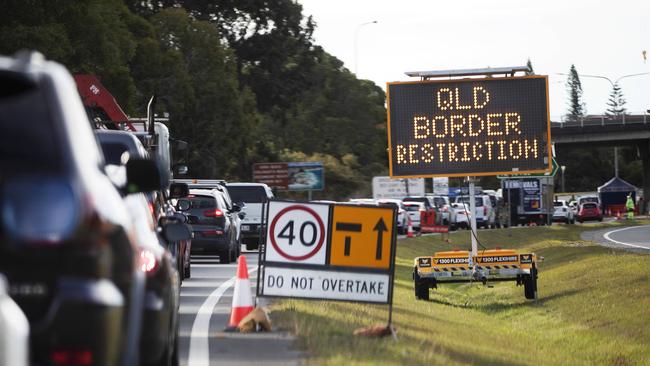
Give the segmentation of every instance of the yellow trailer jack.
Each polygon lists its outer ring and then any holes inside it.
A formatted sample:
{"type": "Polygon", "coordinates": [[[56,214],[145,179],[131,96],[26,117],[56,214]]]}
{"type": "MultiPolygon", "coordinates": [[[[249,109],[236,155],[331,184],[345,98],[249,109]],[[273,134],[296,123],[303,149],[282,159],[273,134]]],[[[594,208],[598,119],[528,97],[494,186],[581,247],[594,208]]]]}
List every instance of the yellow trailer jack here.
{"type": "Polygon", "coordinates": [[[489,250],[478,251],[476,255],[472,256],[470,251],[452,251],[438,252],[431,256],[415,257],[414,262],[414,269],[413,276],[416,300],[429,300],[429,288],[437,288],[438,284],[450,283],[479,282],[486,284],[493,281],[515,281],[518,286],[523,285],[526,299],[537,300],[537,256],[533,253],[518,253],[514,250],[493,249],[489,250]]]}

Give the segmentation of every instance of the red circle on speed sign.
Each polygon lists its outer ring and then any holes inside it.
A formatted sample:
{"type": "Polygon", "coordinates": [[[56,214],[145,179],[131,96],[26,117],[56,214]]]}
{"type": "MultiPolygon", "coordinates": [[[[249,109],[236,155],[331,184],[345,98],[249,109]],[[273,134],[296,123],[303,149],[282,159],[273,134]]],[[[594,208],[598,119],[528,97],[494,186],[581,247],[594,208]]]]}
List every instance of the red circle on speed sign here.
{"type": "Polygon", "coordinates": [[[297,261],[307,259],[318,253],[324,242],[324,225],[319,215],[315,211],[308,207],[296,205],[289,206],[279,211],[272,221],[270,227],[270,240],[273,247],[281,256],[287,259],[297,261]],[[295,210],[304,211],[313,216],[320,230],[320,236],[314,249],[309,253],[299,256],[294,256],[287,253],[281,249],[275,239],[275,228],[278,221],[282,216],[284,214],[295,210]]]}

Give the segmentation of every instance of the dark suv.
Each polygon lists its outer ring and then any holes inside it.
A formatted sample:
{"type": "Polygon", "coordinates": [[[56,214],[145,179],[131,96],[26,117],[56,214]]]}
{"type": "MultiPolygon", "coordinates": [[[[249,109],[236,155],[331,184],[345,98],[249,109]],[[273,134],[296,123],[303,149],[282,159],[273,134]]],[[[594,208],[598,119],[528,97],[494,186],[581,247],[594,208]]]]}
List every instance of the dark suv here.
{"type": "MultiPolygon", "coordinates": [[[[37,364],[113,365],[132,364],[138,359],[137,349],[144,290],[144,274],[138,267],[139,250],[132,240],[135,233],[126,208],[116,188],[105,172],[103,158],[92,131],[72,78],[65,68],[56,63],[44,61],[38,53],[22,53],[16,58],[0,57],[0,222],[0,271],[8,277],[10,294],[26,315],[30,323],[31,361],[37,364]]],[[[130,193],[160,189],[160,176],[148,174],[157,167],[150,161],[133,159],[127,166],[127,182],[130,193]]]]}
{"type": "Polygon", "coordinates": [[[188,215],[194,236],[192,240],[192,250],[215,254],[220,257],[220,262],[226,264],[236,260],[240,253],[240,247],[237,237],[237,216],[240,209],[236,204],[232,209],[228,208],[222,191],[215,189],[190,189],[190,194],[187,198],[178,200],[176,208],[188,215]]]}

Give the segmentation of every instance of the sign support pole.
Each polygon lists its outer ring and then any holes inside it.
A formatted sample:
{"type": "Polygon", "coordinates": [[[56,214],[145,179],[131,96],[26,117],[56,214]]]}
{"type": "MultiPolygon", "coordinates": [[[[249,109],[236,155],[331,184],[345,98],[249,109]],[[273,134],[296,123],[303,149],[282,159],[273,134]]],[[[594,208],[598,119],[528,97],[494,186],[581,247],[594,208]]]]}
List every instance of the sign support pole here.
{"type": "Polygon", "coordinates": [[[470,211],[470,219],[472,235],[471,236],[471,255],[472,257],[477,255],[477,237],[476,239],[477,233],[476,216],[475,193],[475,188],[474,181],[473,177],[468,177],[469,183],[469,189],[470,211]]]}
{"type": "Polygon", "coordinates": [[[308,190],[308,201],[312,201],[312,190],[308,190]]]}

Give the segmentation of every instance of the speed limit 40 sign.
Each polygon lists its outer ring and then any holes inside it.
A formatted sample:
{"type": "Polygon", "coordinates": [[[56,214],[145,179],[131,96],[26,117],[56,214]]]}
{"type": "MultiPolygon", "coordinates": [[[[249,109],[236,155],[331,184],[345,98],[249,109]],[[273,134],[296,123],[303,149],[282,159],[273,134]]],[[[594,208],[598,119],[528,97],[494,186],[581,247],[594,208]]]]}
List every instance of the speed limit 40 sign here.
{"type": "Polygon", "coordinates": [[[326,255],[329,218],[329,206],[322,204],[299,204],[291,202],[280,202],[274,201],[269,205],[266,261],[325,265],[326,255]]]}

